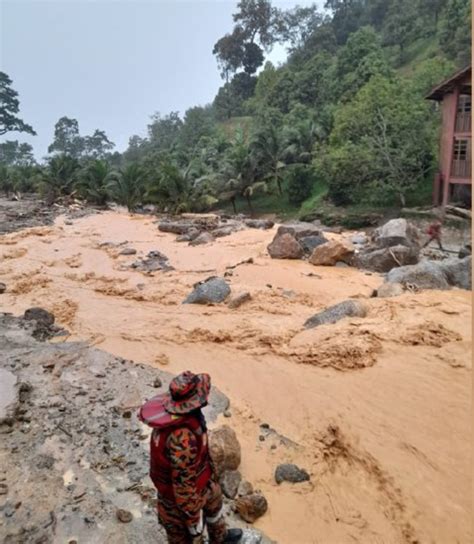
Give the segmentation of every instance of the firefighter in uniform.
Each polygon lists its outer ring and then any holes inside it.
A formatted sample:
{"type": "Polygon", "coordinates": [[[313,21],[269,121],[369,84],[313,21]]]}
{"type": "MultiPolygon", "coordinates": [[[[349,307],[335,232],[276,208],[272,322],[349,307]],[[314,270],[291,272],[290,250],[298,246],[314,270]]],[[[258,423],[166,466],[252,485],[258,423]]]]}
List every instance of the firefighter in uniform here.
{"type": "Polygon", "coordinates": [[[158,492],[157,508],[159,521],[166,531],[169,544],[203,544],[203,532],[206,525],[210,544],[227,544],[239,542],[242,536],[241,529],[227,529],[223,514],[222,492],[220,486],[213,478],[213,471],[208,449],[208,439],[206,421],[200,409],[207,404],[210,391],[210,376],[206,374],[196,374],[186,371],[174,378],[170,383],[169,392],[155,397],[143,405],[140,411],[140,419],[153,428],[151,439],[150,462],[150,476],[158,492]]]}

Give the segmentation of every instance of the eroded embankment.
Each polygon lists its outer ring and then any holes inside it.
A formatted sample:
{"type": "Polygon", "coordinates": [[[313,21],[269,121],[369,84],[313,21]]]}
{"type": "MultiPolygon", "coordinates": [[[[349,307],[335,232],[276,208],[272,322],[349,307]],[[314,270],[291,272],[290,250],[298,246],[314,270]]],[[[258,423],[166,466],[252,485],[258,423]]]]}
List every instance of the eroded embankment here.
{"type": "Polygon", "coordinates": [[[305,262],[270,260],[265,249],[274,232],[244,230],[205,246],[193,247],[176,243],[174,235],[159,233],[151,218],[109,212],[77,220],[70,226],[61,221],[47,230],[35,229],[6,236],[0,241],[0,254],[10,256],[0,262],[0,273],[9,290],[1,297],[5,309],[19,313],[36,304],[56,313],[58,321],[71,331],[71,339],[87,340],[120,357],[141,361],[175,372],[186,369],[210,372],[216,385],[231,398],[233,424],[243,445],[243,474],[266,494],[271,508],[256,524],[279,543],[471,541],[470,444],[470,293],[459,290],[410,293],[391,299],[371,299],[370,294],[382,281],[380,276],[349,268],[315,267],[305,262]],[[225,275],[234,294],[249,290],[253,299],[240,307],[181,305],[194,283],[212,275],[225,275]],[[303,331],[303,323],[314,313],[348,298],[365,300],[369,310],[366,318],[347,318],[335,324],[303,331]],[[311,473],[310,483],[276,485],[272,474],[280,462],[295,462],[311,473]],[[153,249],[165,254],[174,270],[143,273],[129,266],[153,249]],[[119,255],[126,246],[137,250],[137,255],[119,255]],[[229,268],[252,257],[253,262],[229,268]]]}

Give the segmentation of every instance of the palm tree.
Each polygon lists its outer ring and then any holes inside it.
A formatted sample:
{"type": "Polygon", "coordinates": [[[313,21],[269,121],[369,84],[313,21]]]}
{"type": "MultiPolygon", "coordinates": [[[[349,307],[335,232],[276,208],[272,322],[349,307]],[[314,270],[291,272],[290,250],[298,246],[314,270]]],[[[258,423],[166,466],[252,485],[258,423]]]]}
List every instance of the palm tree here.
{"type": "Polygon", "coordinates": [[[81,195],[88,201],[99,206],[105,206],[109,197],[109,183],[112,178],[112,172],[111,168],[107,162],[102,160],[94,160],[85,166],[78,174],[78,178],[77,187],[81,195]]]}
{"type": "Polygon", "coordinates": [[[276,183],[280,196],[282,192],[281,182],[286,164],[284,160],[287,147],[287,144],[281,133],[273,124],[259,131],[255,134],[251,145],[252,151],[260,165],[269,172],[268,176],[276,183]]]}
{"type": "Polygon", "coordinates": [[[310,119],[299,122],[293,127],[288,127],[285,132],[284,136],[286,148],[284,154],[286,159],[294,163],[307,163],[311,162],[313,148],[316,141],[321,140],[324,136],[321,127],[319,126],[310,119]]]}
{"type": "Polygon", "coordinates": [[[230,200],[235,213],[237,213],[235,201],[239,194],[246,198],[250,212],[253,214],[251,198],[256,192],[266,192],[267,188],[266,182],[262,181],[256,182],[255,180],[257,163],[256,165],[255,157],[252,153],[249,145],[246,141],[242,131],[239,129],[236,133],[226,159],[223,164],[221,173],[223,181],[223,189],[220,194],[220,198],[230,200]]]}
{"type": "Polygon", "coordinates": [[[130,163],[120,170],[116,172],[111,173],[109,177],[108,187],[109,193],[114,200],[121,205],[126,206],[129,212],[133,212],[136,208],[138,204],[142,202],[145,191],[145,174],[143,169],[136,163],[130,163]]]}
{"type": "Polygon", "coordinates": [[[60,155],[50,158],[49,163],[39,176],[40,187],[46,198],[46,200],[50,205],[59,197],[74,194],[74,186],[76,179],[79,164],[77,160],[67,155],[60,155]]]}

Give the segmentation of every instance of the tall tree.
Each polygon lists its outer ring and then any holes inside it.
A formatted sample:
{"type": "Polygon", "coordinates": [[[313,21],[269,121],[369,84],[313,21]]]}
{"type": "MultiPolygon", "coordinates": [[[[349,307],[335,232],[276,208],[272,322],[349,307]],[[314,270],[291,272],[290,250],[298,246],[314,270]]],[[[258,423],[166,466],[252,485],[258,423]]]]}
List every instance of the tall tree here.
{"type": "Polygon", "coordinates": [[[96,129],[92,135],[84,137],[84,153],[88,158],[95,159],[105,159],[110,153],[115,146],[115,144],[109,140],[105,132],[101,130],[96,129]]]}
{"type": "Polygon", "coordinates": [[[0,143],[0,163],[1,163],[7,166],[26,166],[35,164],[35,161],[33,153],[33,147],[28,143],[21,143],[16,140],[11,140],[0,143]]]}
{"type": "Polygon", "coordinates": [[[9,132],[25,132],[36,136],[36,133],[31,126],[27,124],[16,115],[19,113],[19,104],[18,93],[11,87],[12,81],[5,72],[0,72],[0,135],[3,135],[9,132]]]}
{"type": "Polygon", "coordinates": [[[53,143],[48,148],[48,152],[51,153],[63,154],[76,159],[80,158],[84,151],[85,147],[85,143],[79,132],[79,125],[76,119],[63,116],[58,121],[55,126],[53,143]]]}

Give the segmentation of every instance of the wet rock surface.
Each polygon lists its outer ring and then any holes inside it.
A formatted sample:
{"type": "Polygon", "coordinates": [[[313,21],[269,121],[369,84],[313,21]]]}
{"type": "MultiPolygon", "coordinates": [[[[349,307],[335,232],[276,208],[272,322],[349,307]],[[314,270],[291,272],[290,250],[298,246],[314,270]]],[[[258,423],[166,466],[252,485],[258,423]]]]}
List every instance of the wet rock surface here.
{"type": "MultiPolygon", "coordinates": [[[[157,523],[154,507],[155,491],[148,477],[148,442],[149,430],[138,421],[136,408],[146,399],[157,394],[154,384],[158,377],[166,388],[172,376],[167,373],[110,355],[81,343],[51,344],[37,341],[32,336],[33,322],[0,313],[0,369],[16,377],[15,392],[0,421],[0,450],[3,478],[0,494],[0,532],[7,543],[70,542],[138,544],[166,543],[164,532],[157,523]],[[25,470],[28,475],[28,486],[23,485],[25,470]]],[[[227,398],[213,388],[206,416],[211,421],[228,406],[227,398]]]]}
{"type": "Polygon", "coordinates": [[[315,248],[310,257],[309,262],[314,265],[323,266],[333,266],[340,262],[350,262],[354,253],[354,249],[346,244],[336,240],[332,240],[315,248]]]}
{"type": "Polygon", "coordinates": [[[403,218],[397,218],[389,221],[374,231],[373,240],[378,247],[389,247],[398,245],[402,245],[410,247],[419,246],[420,234],[418,228],[403,218]]]}
{"type": "Polygon", "coordinates": [[[328,308],[314,315],[305,322],[304,327],[307,329],[313,328],[325,324],[332,324],[346,317],[365,317],[368,311],[367,306],[361,302],[354,300],[347,300],[328,308]]]}
{"type": "Polygon", "coordinates": [[[386,247],[379,249],[369,249],[358,254],[355,260],[355,264],[360,268],[377,272],[385,273],[396,267],[414,264],[418,263],[419,257],[419,249],[416,247],[409,247],[405,245],[397,245],[390,247],[386,247]]]}
{"type": "Polygon", "coordinates": [[[229,295],[231,291],[229,286],[224,279],[216,277],[211,277],[195,285],[193,290],[188,297],[184,300],[183,304],[206,304],[223,302],[229,295]]]}
{"type": "Polygon", "coordinates": [[[293,483],[299,483],[310,480],[310,477],[306,470],[300,468],[294,464],[281,464],[276,468],[275,475],[275,480],[277,484],[279,484],[285,481],[293,483]]]}
{"type": "Polygon", "coordinates": [[[211,431],[209,438],[209,448],[215,471],[217,476],[220,477],[227,471],[234,471],[238,469],[241,459],[241,448],[234,430],[226,424],[211,431]]]}
{"type": "Polygon", "coordinates": [[[224,473],[220,480],[221,487],[224,495],[230,499],[234,499],[236,497],[242,477],[239,471],[235,470],[229,470],[224,473]]]}
{"type": "Polygon", "coordinates": [[[243,520],[249,523],[254,523],[257,519],[265,514],[268,508],[268,503],[264,496],[258,493],[254,493],[252,494],[237,498],[235,502],[235,510],[243,520]]]}
{"type": "Polygon", "coordinates": [[[280,235],[277,234],[273,240],[268,246],[268,252],[271,257],[275,259],[298,259],[302,258],[304,251],[302,246],[296,239],[295,237],[288,233],[280,235]]]}
{"type": "Polygon", "coordinates": [[[235,309],[239,307],[252,299],[251,294],[247,291],[242,293],[241,293],[231,299],[228,304],[228,308],[235,309]]]}
{"type": "Polygon", "coordinates": [[[159,271],[168,271],[173,270],[173,267],[170,265],[168,257],[159,251],[154,249],[147,254],[146,258],[142,258],[132,263],[131,268],[144,272],[149,273],[159,271]]]}
{"type": "Polygon", "coordinates": [[[467,257],[463,259],[452,258],[441,261],[432,261],[426,260],[414,265],[392,269],[387,275],[387,281],[391,283],[399,283],[406,286],[407,285],[422,289],[448,289],[452,287],[457,287],[468,290],[472,289],[471,276],[472,270],[471,257],[467,257]]]}
{"type": "Polygon", "coordinates": [[[290,234],[299,241],[302,238],[314,236],[321,236],[321,227],[312,223],[306,222],[294,222],[281,225],[278,228],[276,236],[281,236],[284,234],[290,234]]]}

